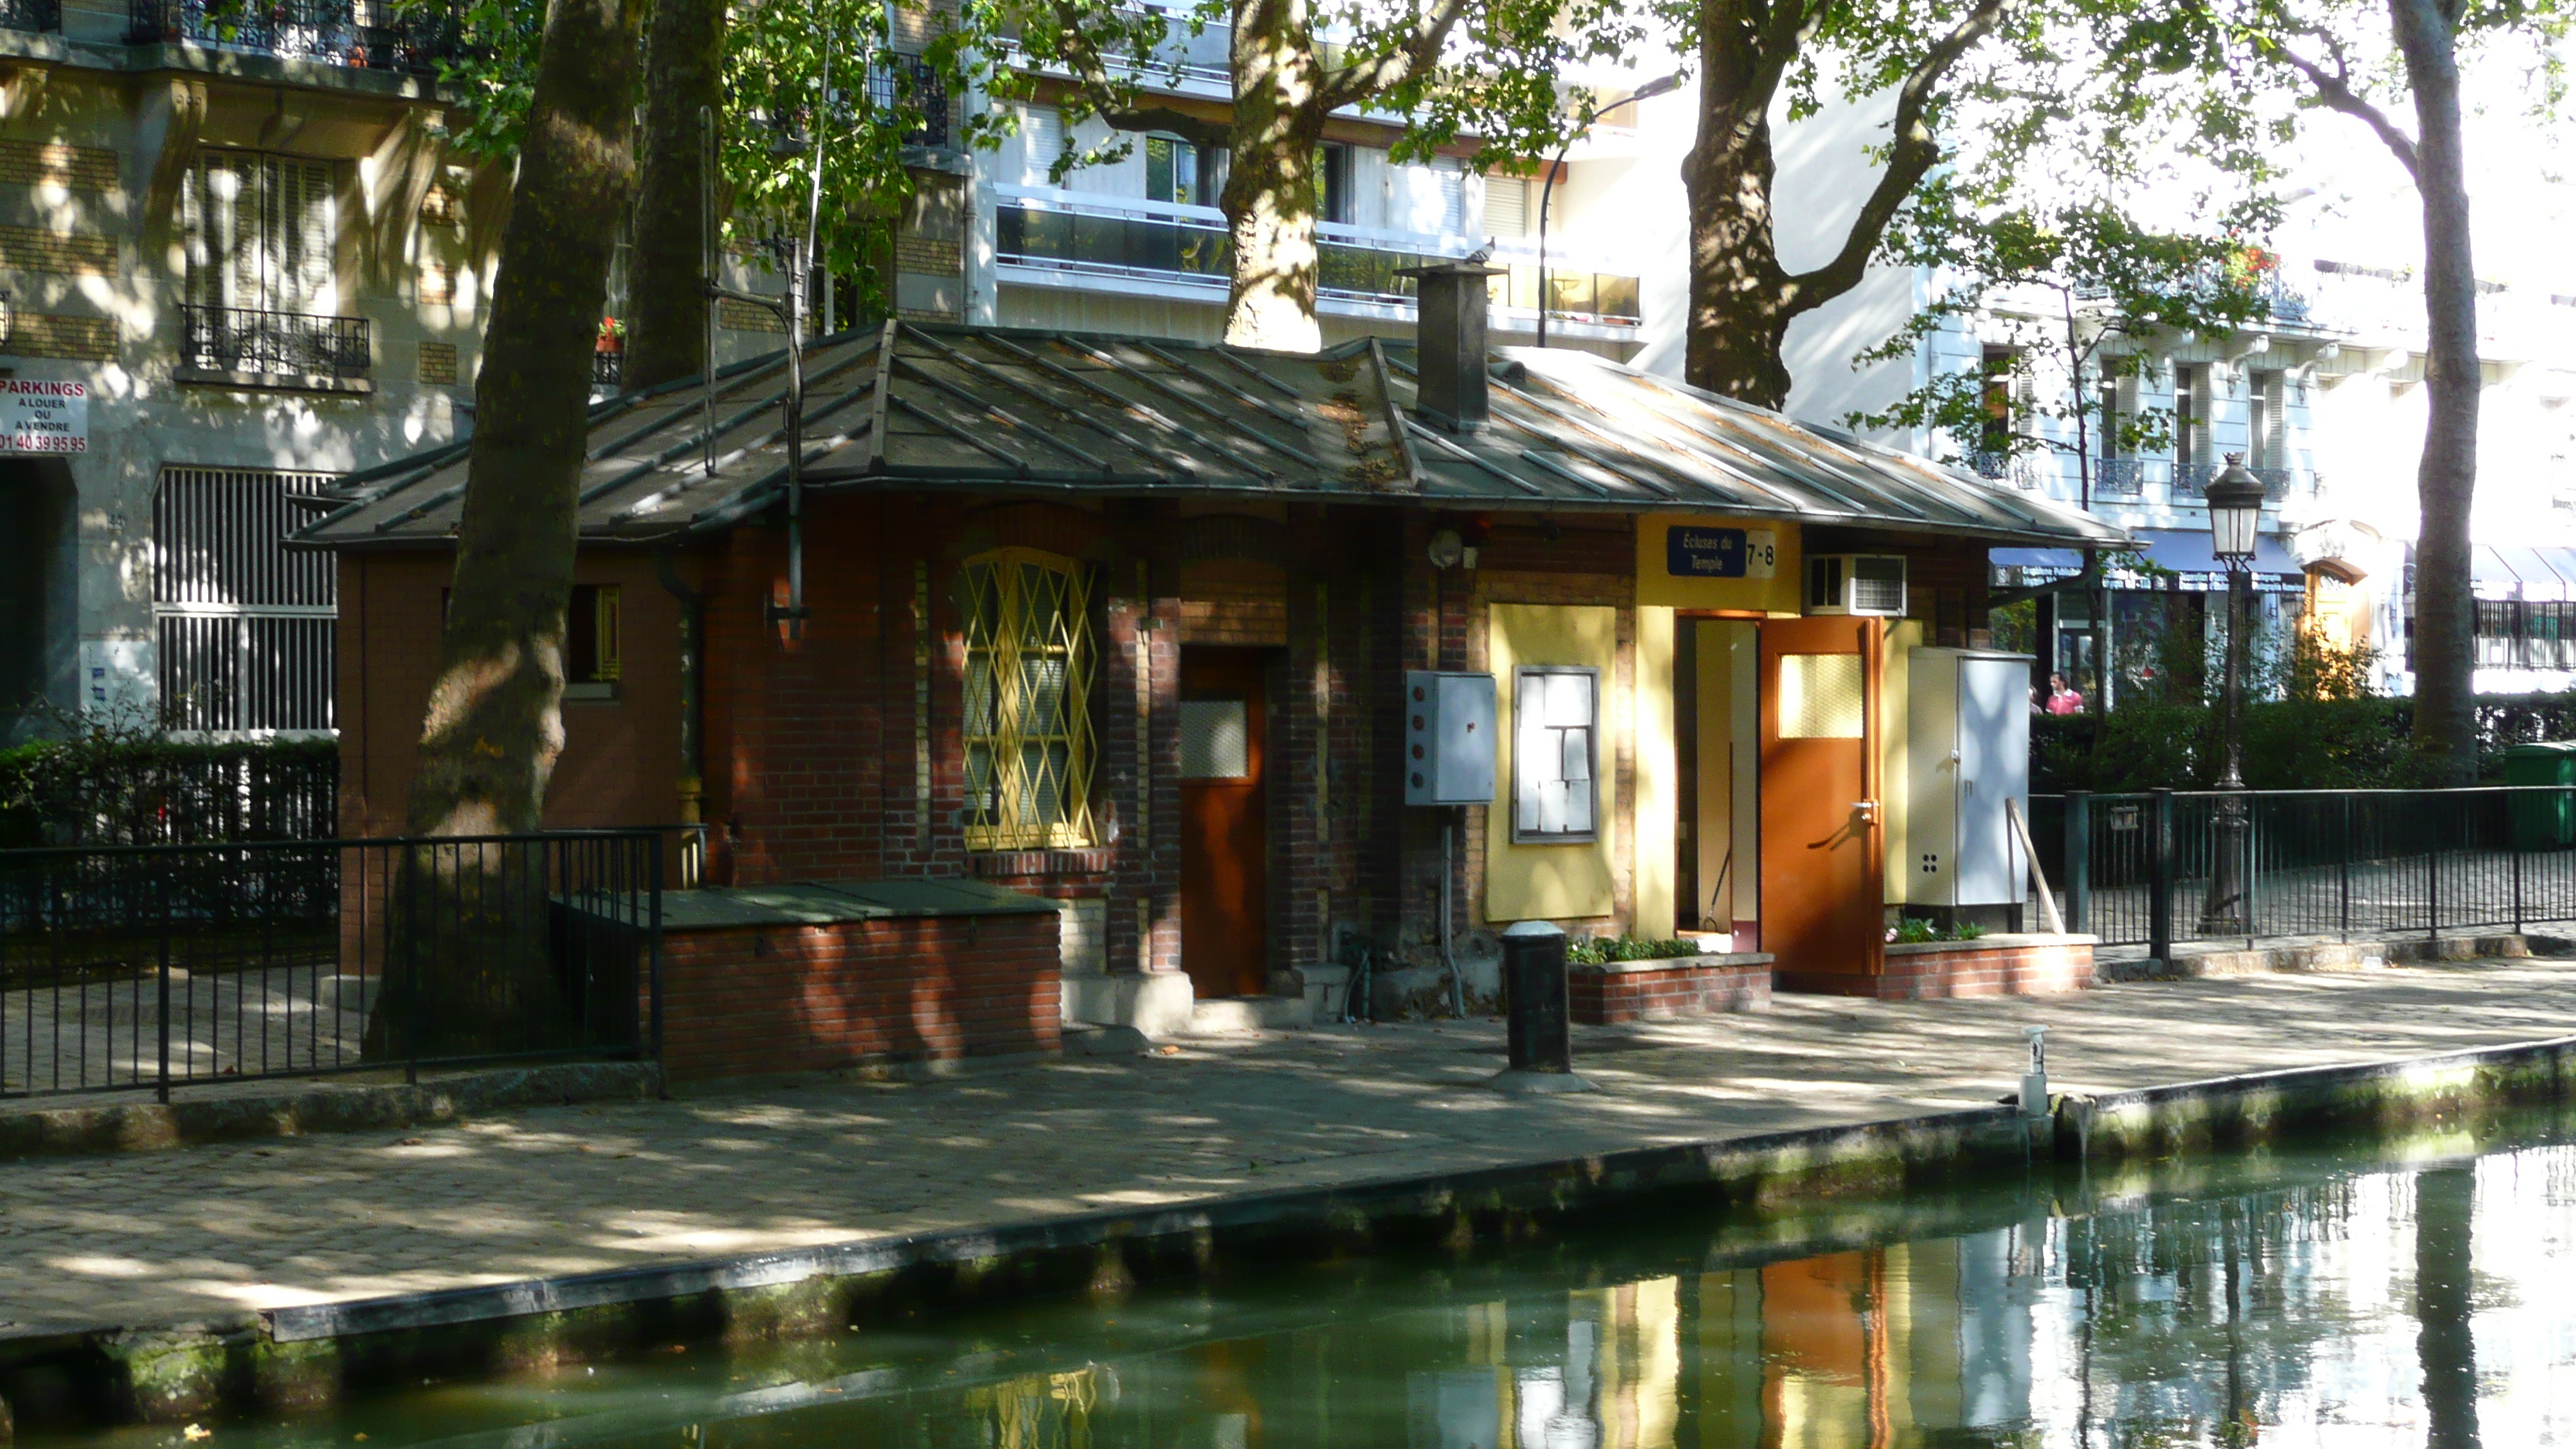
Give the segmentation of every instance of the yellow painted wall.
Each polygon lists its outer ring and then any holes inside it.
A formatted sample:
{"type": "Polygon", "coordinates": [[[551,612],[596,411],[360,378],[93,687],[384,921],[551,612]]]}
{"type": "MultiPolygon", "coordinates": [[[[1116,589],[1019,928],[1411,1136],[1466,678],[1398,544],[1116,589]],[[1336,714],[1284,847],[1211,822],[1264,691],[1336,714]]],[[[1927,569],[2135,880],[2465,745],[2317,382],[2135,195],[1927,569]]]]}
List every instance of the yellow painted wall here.
{"type": "MultiPolygon", "coordinates": [[[[1489,813],[1485,913],[1490,922],[1601,917],[1613,913],[1612,844],[1617,832],[1616,744],[1632,713],[1616,680],[1617,609],[1606,606],[1565,606],[1494,603],[1489,609],[1488,661],[1497,683],[1496,793],[1489,813]],[[1526,846],[1512,842],[1515,669],[1523,664],[1585,666],[1599,669],[1597,765],[1599,796],[1593,842],[1526,846]]],[[[1665,714],[1669,721],[1669,628],[1666,633],[1665,714]]],[[[1669,863],[1665,899],[1670,900],[1669,863]]]]}
{"type": "Polygon", "coordinates": [[[1793,615],[1801,611],[1802,550],[1798,523],[1783,520],[1735,518],[1712,514],[1656,513],[1642,516],[1637,523],[1637,602],[1642,606],[1685,609],[1759,610],[1767,613],[1793,615]],[[1741,528],[1772,533],[1777,554],[1771,579],[1717,579],[1673,576],[1668,569],[1668,532],[1675,526],[1741,528]]]}
{"type": "Polygon", "coordinates": [[[1679,779],[1674,688],[1675,613],[1671,608],[1641,607],[1636,612],[1635,726],[1636,732],[1632,935],[1655,940],[1672,936],[1677,923],[1677,907],[1679,779]]]}
{"type": "Polygon", "coordinates": [[[1884,825],[1884,904],[1901,904],[1906,898],[1909,872],[1915,864],[1907,843],[1910,808],[1910,650],[1924,643],[1924,626],[1919,620],[1890,620],[1885,632],[1880,745],[1880,812],[1884,825]]]}

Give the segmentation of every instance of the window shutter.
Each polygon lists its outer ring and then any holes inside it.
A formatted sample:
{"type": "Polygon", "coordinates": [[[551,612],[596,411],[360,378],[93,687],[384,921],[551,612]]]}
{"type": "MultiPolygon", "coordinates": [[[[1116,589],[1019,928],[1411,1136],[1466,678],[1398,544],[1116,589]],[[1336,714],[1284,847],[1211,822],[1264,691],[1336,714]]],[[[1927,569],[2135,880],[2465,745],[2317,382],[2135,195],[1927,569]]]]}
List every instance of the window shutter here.
{"type": "Polygon", "coordinates": [[[2264,464],[2269,467],[2282,468],[2288,466],[2286,415],[2287,403],[2284,375],[2277,370],[2261,375],[2267,402],[2264,439],[2262,443],[2264,464]]]}
{"type": "Polygon", "coordinates": [[[1525,178],[1490,176],[1485,181],[1484,231],[1496,239],[1516,238],[1528,234],[1529,185],[1525,178]]]}
{"type": "Polygon", "coordinates": [[[1434,178],[1439,190],[1440,204],[1440,230],[1443,235],[1460,235],[1466,232],[1465,189],[1465,175],[1462,165],[1456,160],[1443,158],[1434,164],[1434,178]]]}
{"type": "Polygon", "coordinates": [[[289,285],[278,310],[326,315],[337,311],[334,269],[336,196],[331,165],[319,162],[287,162],[283,170],[296,181],[289,194],[291,224],[287,238],[294,264],[286,270],[289,285]]]}
{"type": "Polygon", "coordinates": [[[1024,109],[1023,134],[1025,154],[1025,172],[1028,184],[1052,184],[1051,167],[1068,147],[1062,113],[1054,107],[1031,106],[1024,109]]]}

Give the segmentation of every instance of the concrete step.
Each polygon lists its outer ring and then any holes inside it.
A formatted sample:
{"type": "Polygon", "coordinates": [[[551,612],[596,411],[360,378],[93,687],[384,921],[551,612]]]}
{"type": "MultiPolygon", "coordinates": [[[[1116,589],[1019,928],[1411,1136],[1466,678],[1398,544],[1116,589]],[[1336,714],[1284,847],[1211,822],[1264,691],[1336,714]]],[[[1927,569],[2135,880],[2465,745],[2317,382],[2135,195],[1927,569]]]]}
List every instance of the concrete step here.
{"type": "Polygon", "coordinates": [[[1201,999],[1193,1003],[1187,1034],[1202,1036],[1234,1035],[1260,1031],[1297,1030],[1312,1026],[1316,1007],[1307,997],[1253,996],[1247,997],[1201,999]]]}

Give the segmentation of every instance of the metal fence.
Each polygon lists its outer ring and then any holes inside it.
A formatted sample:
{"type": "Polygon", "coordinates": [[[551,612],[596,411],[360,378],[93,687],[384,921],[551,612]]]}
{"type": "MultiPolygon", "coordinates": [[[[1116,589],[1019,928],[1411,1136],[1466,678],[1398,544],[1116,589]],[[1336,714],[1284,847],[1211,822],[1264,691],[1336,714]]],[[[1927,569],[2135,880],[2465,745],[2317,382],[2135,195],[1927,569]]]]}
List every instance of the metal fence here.
{"type": "Polygon", "coordinates": [[[2043,871],[2062,897],[2068,929],[2095,934],[2107,945],[2143,944],[2158,958],[2175,942],[2244,940],[2267,937],[2433,935],[2445,930],[2576,920],[2576,787],[2482,787],[2444,790],[2275,791],[2033,795],[2030,816],[2043,871]]]}
{"type": "Polygon", "coordinates": [[[166,1102],[173,1087],[364,1070],[402,1070],[486,1060],[658,1055],[662,844],[658,831],[600,831],[468,838],[392,838],[0,851],[0,1096],[150,1089],[166,1102]]]}
{"type": "Polygon", "coordinates": [[[462,31],[463,6],[399,5],[392,0],[129,0],[128,41],[137,44],[184,42],[325,64],[437,76],[441,61],[459,61],[466,55],[462,31]]]}
{"type": "Polygon", "coordinates": [[[189,367],[260,374],[321,376],[339,379],[363,378],[372,366],[370,326],[367,318],[314,315],[183,303],[183,363],[189,367]]]}

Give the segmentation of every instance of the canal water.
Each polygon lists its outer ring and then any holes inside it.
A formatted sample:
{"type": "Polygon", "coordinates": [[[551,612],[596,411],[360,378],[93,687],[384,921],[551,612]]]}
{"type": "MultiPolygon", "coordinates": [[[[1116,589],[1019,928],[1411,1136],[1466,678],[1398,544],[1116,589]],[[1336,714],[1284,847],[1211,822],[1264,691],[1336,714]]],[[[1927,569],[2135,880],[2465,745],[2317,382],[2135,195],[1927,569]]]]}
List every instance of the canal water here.
{"type": "MultiPolygon", "coordinates": [[[[1222,1282],[916,1319],[750,1354],[701,1348],[502,1381],[432,1384],[302,1417],[196,1426],[209,1446],[760,1446],[849,1445],[935,1449],[1252,1449],[1256,1446],[1398,1446],[1408,1449],[1656,1449],[1701,1446],[2511,1446],[2576,1444],[2576,1145],[2564,1121],[2335,1153],[2276,1154],[2157,1166],[2117,1179],[2074,1176],[1768,1215],[1659,1209],[1509,1252],[1228,1271],[1222,1282]]],[[[177,1425],[66,1437],[21,1431],[21,1446],[151,1446],[188,1443],[177,1425]]]]}

